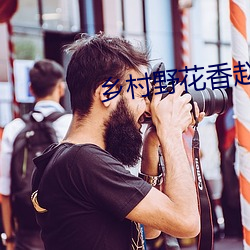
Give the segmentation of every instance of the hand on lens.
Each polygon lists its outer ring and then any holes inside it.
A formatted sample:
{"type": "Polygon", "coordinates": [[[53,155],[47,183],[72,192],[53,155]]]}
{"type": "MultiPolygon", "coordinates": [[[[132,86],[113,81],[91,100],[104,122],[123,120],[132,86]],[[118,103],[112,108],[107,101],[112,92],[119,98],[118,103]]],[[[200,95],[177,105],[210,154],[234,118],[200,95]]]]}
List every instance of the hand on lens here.
{"type": "MultiPolygon", "coordinates": [[[[196,102],[194,102],[195,114],[198,122],[201,122],[205,116],[205,112],[200,112],[198,106],[196,102]]],[[[195,125],[196,122],[193,115],[192,116],[192,121],[191,125],[195,125]]]]}
{"type": "Polygon", "coordinates": [[[169,134],[169,132],[176,132],[180,134],[187,129],[187,128],[192,122],[192,115],[191,113],[192,105],[190,104],[191,96],[190,94],[186,93],[182,95],[184,90],[184,86],[180,86],[179,84],[175,86],[175,93],[170,94],[161,100],[161,94],[157,94],[157,87],[155,90],[151,104],[151,110],[152,120],[157,129],[157,133],[160,131],[165,131],[166,134],[169,134]]]}

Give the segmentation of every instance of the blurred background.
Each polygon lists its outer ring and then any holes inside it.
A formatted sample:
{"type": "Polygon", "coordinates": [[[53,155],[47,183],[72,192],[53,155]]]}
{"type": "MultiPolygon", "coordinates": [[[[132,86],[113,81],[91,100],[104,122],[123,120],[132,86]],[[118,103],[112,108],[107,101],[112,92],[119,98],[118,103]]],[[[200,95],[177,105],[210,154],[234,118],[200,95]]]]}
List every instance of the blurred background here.
{"type": "MultiPolygon", "coordinates": [[[[52,59],[60,63],[66,70],[69,58],[63,51],[62,46],[74,41],[77,34],[81,32],[92,34],[103,31],[107,34],[120,36],[129,40],[134,44],[141,43],[151,49],[150,57],[153,65],[157,62],[164,61],[167,70],[182,69],[186,66],[205,67],[198,75],[204,74],[203,79],[208,77],[206,71],[209,65],[227,63],[228,67],[232,68],[232,53],[230,11],[229,0],[73,0],[0,0],[0,132],[0,136],[5,125],[14,118],[28,112],[32,109],[34,100],[29,91],[29,84],[28,73],[35,60],[45,58],[52,59]]],[[[232,104],[232,88],[227,88],[231,109],[225,114],[206,118],[201,127],[201,157],[203,162],[204,172],[210,191],[210,196],[213,202],[215,234],[216,238],[235,237],[241,239],[242,233],[238,179],[235,170],[235,149],[234,144],[235,130],[232,104]]],[[[69,96],[67,94],[62,101],[63,106],[70,112],[69,96]]],[[[250,1],[245,1],[245,14],[250,12],[250,1]]],[[[246,18],[246,32],[250,34],[250,20],[246,18]]],[[[229,80],[229,87],[234,85],[233,76],[229,80]]],[[[182,79],[182,72],[177,72],[177,76],[182,79]]]]}
{"type": "MultiPolygon", "coordinates": [[[[157,59],[165,62],[166,69],[182,69],[185,65],[190,66],[196,65],[207,69],[209,64],[226,63],[231,67],[232,56],[230,43],[231,39],[230,27],[229,0],[188,0],[184,1],[172,0],[45,0],[23,0],[19,1],[11,0],[2,0],[2,10],[7,4],[12,5],[17,4],[17,9],[10,20],[12,30],[10,35],[5,21],[0,26],[0,41],[1,45],[0,54],[0,82],[11,82],[10,70],[12,70],[9,60],[12,52],[14,60],[14,68],[16,88],[15,92],[17,100],[20,104],[22,111],[28,103],[34,101],[27,92],[22,81],[27,80],[26,70],[36,60],[43,58],[48,58],[56,60],[66,68],[68,60],[67,56],[62,53],[62,45],[67,44],[73,41],[77,33],[84,32],[91,34],[102,31],[108,34],[122,36],[130,40],[134,43],[141,42],[151,48],[151,59],[157,59]],[[8,43],[9,35],[13,46],[11,50],[8,43]]],[[[11,108],[8,104],[9,95],[0,98],[0,125],[4,126],[11,118],[11,108]]],[[[1,83],[1,90],[8,92],[6,84],[1,83]]],[[[250,9],[250,2],[246,0],[246,14],[250,9]]],[[[66,99],[64,104],[69,110],[69,104],[66,99]]],[[[246,25],[249,33],[250,25],[246,25]]]]}

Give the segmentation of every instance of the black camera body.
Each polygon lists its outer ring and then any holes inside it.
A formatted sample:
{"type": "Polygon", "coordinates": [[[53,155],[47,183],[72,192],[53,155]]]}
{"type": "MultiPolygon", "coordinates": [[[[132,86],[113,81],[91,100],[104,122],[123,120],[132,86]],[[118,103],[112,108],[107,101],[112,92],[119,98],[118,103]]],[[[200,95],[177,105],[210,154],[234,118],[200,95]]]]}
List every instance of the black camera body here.
{"type": "MultiPolygon", "coordinates": [[[[206,89],[198,91],[191,89],[188,92],[192,97],[191,103],[196,102],[199,108],[200,112],[205,112],[205,115],[208,116],[215,114],[221,114],[225,112],[227,110],[228,106],[228,96],[225,90],[223,89],[215,89],[213,90],[209,88],[206,88],[206,89]]],[[[154,66],[150,75],[151,79],[154,79],[154,72],[163,71],[165,71],[165,67],[163,62],[162,62],[160,63],[159,63],[154,66]]],[[[162,99],[166,97],[169,93],[170,95],[173,88],[173,82],[170,82],[170,84],[171,85],[167,84],[163,87],[168,91],[162,95],[162,99]]],[[[154,87],[152,90],[149,96],[148,97],[150,101],[152,100],[153,92],[154,87]]],[[[156,85],[155,84],[154,80],[151,80],[151,81],[152,86],[156,85]]],[[[185,94],[186,92],[185,91],[181,94],[185,94]]]]}

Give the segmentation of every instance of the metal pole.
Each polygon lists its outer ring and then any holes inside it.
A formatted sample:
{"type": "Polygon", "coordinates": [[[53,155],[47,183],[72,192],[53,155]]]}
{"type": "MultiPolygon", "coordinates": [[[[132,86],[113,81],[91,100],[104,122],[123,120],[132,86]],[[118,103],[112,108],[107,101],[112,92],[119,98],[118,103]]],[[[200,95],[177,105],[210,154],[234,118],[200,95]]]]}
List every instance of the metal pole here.
{"type": "MultiPolygon", "coordinates": [[[[250,187],[250,114],[249,110],[250,104],[250,87],[248,78],[250,72],[245,72],[246,78],[242,79],[240,73],[234,73],[234,79],[240,79],[244,84],[237,83],[237,85],[233,87],[233,100],[234,106],[236,133],[236,152],[237,158],[236,167],[238,164],[239,172],[241,207],[241,212],[243,229],[244,243],[244,249],[250,249],[250,197],[249,193],[250,187]]],[[[248,59],[247,26],[245,8],[246,4],[246,0],[230,0],[230,13],[231,29],[232,51],[232,68],[240,63],[245,65],[248,59]]]]}
{"type": "Polygon", "coordinates": [[[42,29],[43,23],[43,13],[42,0],[38,0],[38,8],[39,20],[39,24],[42,29]]]}
{"type": "Polygon", "coordinates": [[[95,20],[94,15],[95,17],[93,0],[79,0],[80,21],[80,27],[82,32],[85,32],[90,34],[94,34],[95,32],[95,20]]]}
{"type": "Polygon", "coordinates": [[[221,62],[221,41],[220,26],[220,0],[217,0],[217,31],[218,47],[218,61],[220,65],[221,62]]]}

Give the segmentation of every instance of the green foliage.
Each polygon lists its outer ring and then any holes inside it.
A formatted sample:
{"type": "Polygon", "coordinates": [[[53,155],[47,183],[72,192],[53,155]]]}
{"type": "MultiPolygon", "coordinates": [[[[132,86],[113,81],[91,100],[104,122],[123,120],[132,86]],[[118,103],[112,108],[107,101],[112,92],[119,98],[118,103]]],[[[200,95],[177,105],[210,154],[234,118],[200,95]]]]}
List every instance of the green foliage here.
{"type": "Polygon", "coordinates": [[[23,40],[18,39],[14,44],[15,48],[15,58],[17,59],[30,60],[34,60],[36,57],[36,47],[33,41],[26,39],[21,39],[23,40]]]}

